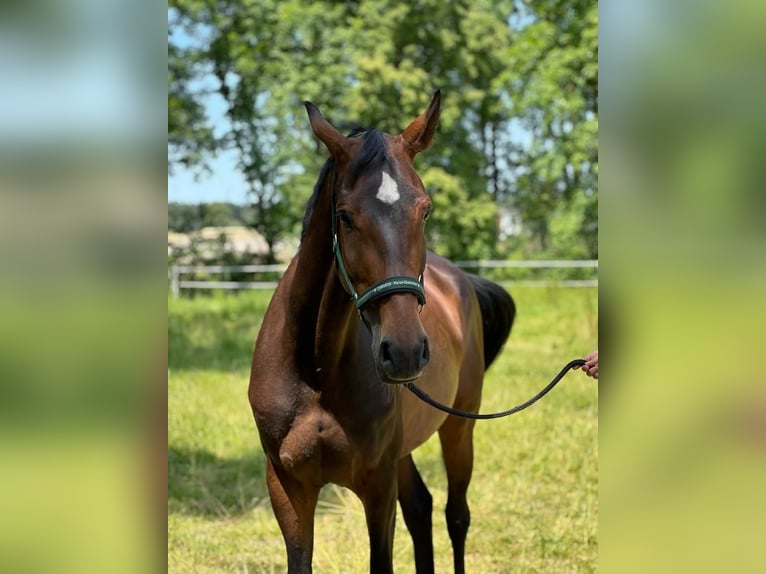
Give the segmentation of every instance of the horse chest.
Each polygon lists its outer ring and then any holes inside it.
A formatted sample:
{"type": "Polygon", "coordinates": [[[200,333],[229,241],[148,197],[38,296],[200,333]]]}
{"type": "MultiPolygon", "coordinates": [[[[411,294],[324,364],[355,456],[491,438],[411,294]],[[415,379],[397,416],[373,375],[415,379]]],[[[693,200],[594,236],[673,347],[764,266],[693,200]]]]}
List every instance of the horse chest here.
{"type": "Polygon", "coordinates": [[[376,465],[382,454],[398,449],[397,445],[394,441],[396,435],[393,429],[397,425],[360,425],[357,421],[340,423],[335,417],[333,413],[318,404],[314,404],[297,415],[280,445],[278,454],[280,466],[294,476],[318,485],[326,484],[330,482],[349,487],[353,485],[355,476],[359,471],[376,465]],[[392,427],[391,431],[380,431],[392,427]]]}

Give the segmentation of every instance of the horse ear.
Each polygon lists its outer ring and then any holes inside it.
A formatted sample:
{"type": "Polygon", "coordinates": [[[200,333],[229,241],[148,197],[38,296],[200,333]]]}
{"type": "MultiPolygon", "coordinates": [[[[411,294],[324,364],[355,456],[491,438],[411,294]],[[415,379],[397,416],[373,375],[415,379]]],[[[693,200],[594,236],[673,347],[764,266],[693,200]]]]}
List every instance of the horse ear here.
{"type": "Polygon", "coordinates": [[[440,90],[436,90],[428,107],[425,111],[407,126],[400,136],[409,153],[410,157],[414,158],[416,154],[427,149],[430,145],[434,135],[439,120],[440,110],[440,90]]]}
{"type": "Polygon", "coordinates": [[[318,108],[311,102],[305,100],[304,105],[308,113],[310,125],[313,132],[319,140],[323,142],[333,157],[339,160],[344,160],[348,158],[346,142],[347,138],[337,131],[322,115],[318,108]]]}

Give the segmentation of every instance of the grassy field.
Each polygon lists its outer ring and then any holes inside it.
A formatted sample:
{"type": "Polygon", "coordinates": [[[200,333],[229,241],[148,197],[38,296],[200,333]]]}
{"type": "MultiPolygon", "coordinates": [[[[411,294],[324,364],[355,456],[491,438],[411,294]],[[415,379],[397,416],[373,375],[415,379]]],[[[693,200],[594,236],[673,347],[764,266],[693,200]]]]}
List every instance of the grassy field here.
{"type": "MultiPolygon", "coordinates": [[[[286,560],[281,535],[270,506],[264,480],[264,459],[246,396],[252,347],[271,292],[250,293],[169,300],[168,515],[168,567],[170,573],[266,573],[286,571],[286,560]]],[[[567,375],[559,386],[535,406],[509,418],[477,422],[475,433],[475,466],[468,498],[473,517],[466,548],[466,570],[475,573],[584,573],[597,571],[597,472],[598,384],[578,371],[567,375]]],[[[486,377],[482,411],[501,410],[522,402],[544,385],[570,359],[583,356],[597,347],[597,292],[594,288],[512,288],[519,312],[508,344],[486,377]]],[[[327,485],[317,506],[314,573],[360,573],[368,571],[367,533],[361,504],[349,490],[327,485]]],[[[437,572],[452,572],[451,549],[443,514],[447,487],[436,436],[415,452],[415,460],[434,498],[434,543],[437,572]]],[[[411,541],[399,511],[395,544],[395,572],[414,572],[411,541]]]]}

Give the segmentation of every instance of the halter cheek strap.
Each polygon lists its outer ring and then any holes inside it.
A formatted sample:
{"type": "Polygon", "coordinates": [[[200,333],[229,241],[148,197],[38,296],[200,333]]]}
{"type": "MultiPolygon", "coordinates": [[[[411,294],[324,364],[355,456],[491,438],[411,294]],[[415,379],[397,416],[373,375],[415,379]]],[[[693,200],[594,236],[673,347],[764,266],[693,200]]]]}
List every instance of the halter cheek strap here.
{"type": "Polygon", "coordinates": [[[357,310],[361,315],[364,305],[391,294],[401,292],[413,293],[417,298],[420,305],[425,305],[426,301],[423,273],[418,279],[407,276],[397,276],[389,277],[375,283],[359,295],[354,287],[343,258],[337,232],[337,217],[335,205],[336,169],[333,165],[331,206],[331,224],[333,243],[333,250],[338,270],[345,288],[351,294],[357,310]]]}

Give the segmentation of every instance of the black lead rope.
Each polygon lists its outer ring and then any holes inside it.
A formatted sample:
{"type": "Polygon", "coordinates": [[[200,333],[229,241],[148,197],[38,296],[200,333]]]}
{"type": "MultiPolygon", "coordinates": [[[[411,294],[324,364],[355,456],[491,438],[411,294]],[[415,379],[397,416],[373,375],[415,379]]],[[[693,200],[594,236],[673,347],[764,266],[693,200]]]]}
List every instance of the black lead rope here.
{"type": "Polygon", "coordinates": [[[504,417],[518,412],[525,409],[535,403],[553,389],[569,370],[576,366],[582,366],[587,362],[583,359],[574,359],[568,363],[564,367],[554,378],[549,384],[529,400],[508,410],[495,413],[483,414],[473,413],[452,408],[436,401],[421,389],[411,382],[403,385],[424,402],[446,413],[466,418],[484,420],[504,417]]]}

